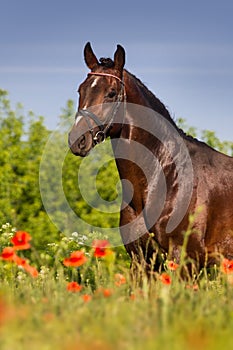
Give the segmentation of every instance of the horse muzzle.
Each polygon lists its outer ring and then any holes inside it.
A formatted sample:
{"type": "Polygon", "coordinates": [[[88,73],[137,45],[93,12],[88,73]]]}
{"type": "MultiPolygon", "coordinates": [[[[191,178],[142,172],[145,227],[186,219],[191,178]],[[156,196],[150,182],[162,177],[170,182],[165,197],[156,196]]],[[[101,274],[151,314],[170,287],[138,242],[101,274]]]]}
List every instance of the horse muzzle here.
{"type": "Polygon", "coordinates": [[[75,130],[71,130],[69,134],[68,141],[69,147],[71,151],[74,155],[83,157],[87,156],[92,148],[92,140],[91,135],[87,132],[79,136],[77,136],[77,132],[75,130]]]}

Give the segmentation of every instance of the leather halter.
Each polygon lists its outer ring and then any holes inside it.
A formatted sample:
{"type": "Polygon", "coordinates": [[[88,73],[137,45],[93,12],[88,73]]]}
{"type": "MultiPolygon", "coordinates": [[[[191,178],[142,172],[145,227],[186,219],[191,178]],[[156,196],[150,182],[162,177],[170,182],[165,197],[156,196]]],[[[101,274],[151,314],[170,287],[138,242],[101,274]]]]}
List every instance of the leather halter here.
{"type": "Polygon", "coordinates": [[[95,145],[105,141],[107,132],[108,132],[111,127],[112,123],[117,112],[120,106],[121,102],[125,101],[125,97],[124,81],[115,75],[107,73],[89,72],[88,75],[94,75],[101,76],[112,77],[118,80],[121,84],[121,89],[117,97],[117,101],[113,102],[113,107],[109,114],[108,114],[103,122],[99,119],[100,118],[90,111],[86,109],[79,109],[76,115],[76,118],[80,116],[84,117],[87,124],[92,137],[93,145],[95,145]],[[89,119],[92,119],[98,127],[99,131],[98,130],[94,136],[94,130],[90,123],[89,119]],[[105,127],[103,126],[106,125],[105,127]]]}
{"type": "Polygon", "coordinates": [[[118,76],[111,74],[107,73],[93,72],[89,72],[88,75],[92,75],[103,76],[112,77],[116,79],[123,85],[124,85],[124,84],[123,80],[118,77],[118,76]]]}

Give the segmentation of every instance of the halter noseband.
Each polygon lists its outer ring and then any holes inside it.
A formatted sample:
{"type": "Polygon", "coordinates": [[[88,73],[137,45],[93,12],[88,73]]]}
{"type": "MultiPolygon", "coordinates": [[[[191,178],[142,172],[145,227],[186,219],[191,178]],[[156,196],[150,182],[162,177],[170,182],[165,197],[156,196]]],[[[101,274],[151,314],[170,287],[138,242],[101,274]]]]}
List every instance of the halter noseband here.
{"type": "Polygon", "coordinates": [[[105,141],[107,132],[108,132],[111,127],[112,123],[117,112],[119,108],[121,101],[122,103],[125,99],[124,81],[118,77],[112,74],[107,73],[89,72],[88,75],[92,75],[103,76],[112,77],[118,80],[121,84],[121,89],[116,101],[112,109],[105,119],[104,123],[93,113],[90,111],[86,109],[82,109],[78,110],[76,117],[80,116],[84,117],[86,121],[89,128],[89,131],[91,134],[93,142],[93,145],[95,145],[105,141]],[[90,123],[89,118],[93,120],[100,130],[94,135],[94,131],[90,123]],[[105,127],[103,126],[106,125],[105,127]]]}

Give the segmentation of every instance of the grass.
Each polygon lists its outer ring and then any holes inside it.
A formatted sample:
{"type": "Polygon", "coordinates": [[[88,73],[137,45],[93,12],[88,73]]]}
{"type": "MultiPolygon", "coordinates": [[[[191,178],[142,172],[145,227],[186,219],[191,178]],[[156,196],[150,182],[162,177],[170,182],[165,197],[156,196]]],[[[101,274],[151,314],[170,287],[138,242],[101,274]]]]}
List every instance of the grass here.
{"type": "MultiPolygon", "coordinates": [[[[215,269],[215,278],[211,280],[206,272],[197,282],[180,280],[179,275],[179,268],[173,272],[167,268],[165,281],[159,273],[150,284],[144,276],[139,287],[137,280],[131,281],[125,259],[110,250],[104,250],[103,257],[96,257],[94,247],[84,251],[89,260],[78,267],[66,267],[63,263],[75,249],[74,242],[63,239],[54,251],[40,256],[31,250],[30,263],[36,266],[36,258],[45,264],[37,263],[39,274],[34,277],[23,268],[11,261],[0,259],[0,350],[48,350],[52,349],[61,350],[92,349],[153,350],[160,349],[179,350],[206,349],[210,350],[232,348],[233,344],[232,330],[233,326],[233,283],[231,269],[226,273],[221,269],[215,269]],[[70,281],[75,281],[82,286],[82,290],[75,292],[67,291],[67,286],[70,281]],[[52,264],[48,256],[55,258],[52,264]]],[[[28,251],[17,251],[18,255],[25,255],[28,251]]],[[[10,235],[5,235],[5,245],[9,239],[10,235]]]]}

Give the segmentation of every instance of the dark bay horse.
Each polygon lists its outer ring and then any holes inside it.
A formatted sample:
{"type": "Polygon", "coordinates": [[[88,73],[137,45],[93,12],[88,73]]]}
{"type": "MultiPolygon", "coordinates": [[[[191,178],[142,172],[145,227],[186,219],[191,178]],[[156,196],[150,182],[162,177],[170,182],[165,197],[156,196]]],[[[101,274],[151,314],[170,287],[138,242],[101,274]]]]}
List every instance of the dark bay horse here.
{"type": "Polygon", "coordinates": [[[187,257],[196,262],[198,268],[215,263],[223,256],[233,260],[233,158],[218,152],[207,145],[187,135],[177,127],[163,103],[136,77],[124,69],[125,61],[125,50],[118,44],[113,60],[109,58],[97,59],[89,42],[83,51],[86,64],[90,70],[85,81],[79,87],[79,105],[74,125],[69,134],[69,147],[75,155],[85,157],[94,146],[110,136],[122,185],[123,198],[120,219],[120,230],[123,242],[129,255],[140,257],[142,252],[145,260],[149,265],[155,249],[158,249],[172,259],[179,263],[185,232],[189,231],[186,249],[187,257]]]}

